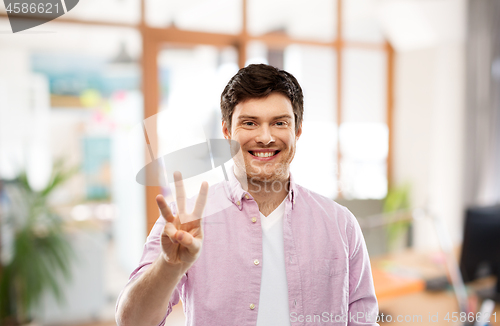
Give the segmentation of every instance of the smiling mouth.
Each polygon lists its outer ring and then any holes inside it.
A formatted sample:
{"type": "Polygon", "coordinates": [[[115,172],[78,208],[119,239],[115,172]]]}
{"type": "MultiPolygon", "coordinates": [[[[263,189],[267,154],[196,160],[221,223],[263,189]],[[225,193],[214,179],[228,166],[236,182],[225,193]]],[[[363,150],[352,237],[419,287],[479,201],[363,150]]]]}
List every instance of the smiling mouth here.
{"type": "Polygon", "coordinates": [[[250,154],[256,157],[263,157],[261,158],[271,157],[276,155],[280,152],[278,149],[277,151],[265,152],[259,152],[249,151],[250,154]]]}

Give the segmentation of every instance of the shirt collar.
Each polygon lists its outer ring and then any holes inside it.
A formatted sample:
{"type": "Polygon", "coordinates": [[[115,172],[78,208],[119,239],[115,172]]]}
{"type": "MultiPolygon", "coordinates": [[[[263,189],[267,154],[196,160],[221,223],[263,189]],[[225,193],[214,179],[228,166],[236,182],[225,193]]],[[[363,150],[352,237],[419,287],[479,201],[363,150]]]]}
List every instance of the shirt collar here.
{"type": "MultiPolygon", "coordinates": [[[[242,211],[243,201],[253,199],[249,192],[242,188],[241,184],[235,176],[234,171],[234,166],[232,166],[227,170],[228,182],[225,183],[228,197],[229,200],[242,211]]],[[[297,195],[297,188],[295,183],[291,171],[289,174],[290,185],[289,192],[287,198],[292,204],[292,209],[294,208],[297,195]]]]}

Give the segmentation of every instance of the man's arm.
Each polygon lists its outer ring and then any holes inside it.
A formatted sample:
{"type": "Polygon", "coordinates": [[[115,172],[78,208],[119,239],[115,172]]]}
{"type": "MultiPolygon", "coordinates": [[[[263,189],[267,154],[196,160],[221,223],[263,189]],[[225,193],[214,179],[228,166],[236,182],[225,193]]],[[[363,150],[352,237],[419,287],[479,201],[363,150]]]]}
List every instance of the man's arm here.
{"type": "Polygon", "coordinates": [[[348,211],[352,223],[348,223],[349,249],[349,315],[357,317],[349,320],[349,326],[366,325],[377,325],[376,320],[378,313],[378,305],[373,283],[370,262],[364,238],[358,223],[354,216],[348,211]]]}
{"type": "Polygon", "coordinates": [[[163,196],[158,195],[156,200],[162,216],[155,224],[146,244],[141,262],[152,263],[139,277],[127,285],[119,299],[116,312],[116,320],[119,326],[126,326],[157,325],[161,322],[168,310],[172,295],[177,294],[173,301],[178,302],[178,293],[175,289],[183,276],[199,257],[203,238],[201,219],[207,198],[208,190],[208,185],[205,181],[202,185],[192,213],[186,213],[186,197],[181,174],[177,171],[174,176],[176,190],[177,214],[173,215],[163,196]],[[180,220],[191,221],[181,225],[180,220]]]}
{"type": "Polygon", "coordinates": [[[128,284],[122,293],[117,306],[116,321],[118,326],[126,326],[130,325],[137,326],[145,325],[149,326],[154,325],[158,325],[164,318],[169,306],[169,302],[176,287],[184,274],[180,267],[175,265],[169,265],[160,255],[139,277],[128,284]]]}

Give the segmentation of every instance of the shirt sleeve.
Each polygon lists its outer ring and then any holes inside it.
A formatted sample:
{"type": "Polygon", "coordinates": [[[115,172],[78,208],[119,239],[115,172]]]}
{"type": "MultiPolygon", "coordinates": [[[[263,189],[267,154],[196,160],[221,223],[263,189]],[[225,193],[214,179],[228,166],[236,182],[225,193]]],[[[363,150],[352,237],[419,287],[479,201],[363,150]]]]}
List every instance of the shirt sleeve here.
{"type": "MultiPolygon", "coordinates": [[[[130,275],[127,285],[134,281],[143,273],[144,273],[157,258],[161,251],[160,237],[165,225],[165,220],[161,215],[155,223],[145,243],[142,256],[138,266],[130,275]]],[[[166,313],[162,321],[157,326],[161,326],[165,325],[165,320],[172,311],[174,305],[178,304],[183,292],[187,279],[187,273],[185,273],[174,290],[171,296],[166,313]]],[[[115,311],[116,311],[122,293],[119,294],[115,311]]]]}
{"type": "Polygon", "coordinates": [[[377,325],[376,320],[378,313],[378,304],[374,288],[369,257],[364,238],[358,222],[351,212],[347,210],[350,221],[348,224],[347,234],[349,238],[349,317],[349,326],[366,325],[377,325]]]}

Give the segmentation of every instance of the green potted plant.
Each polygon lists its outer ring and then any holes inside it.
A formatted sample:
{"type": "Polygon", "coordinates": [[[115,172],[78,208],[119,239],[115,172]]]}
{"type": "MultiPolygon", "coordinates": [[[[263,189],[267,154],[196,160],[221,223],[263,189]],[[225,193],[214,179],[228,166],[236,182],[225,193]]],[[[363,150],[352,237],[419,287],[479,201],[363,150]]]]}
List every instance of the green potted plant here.
{"type": "MultiPolygon", "coordinates": [[[[405,214],[406,212],[410,215],[410,184],[406,184],[402,186],[389,189],[388,193],[383,203],[383,213],[387,214],[396,212],[405,214]]],[[[389,251],[393,251],[407,245],[400,242],[404,241],[407,242],[406,236],[411,225],[411,219],[392,221],[392,217],[391,217],[387,226],[388,244],[389,251]]]]}
{"type": "Polygon", "coordinates": [[[56,214],[48,202],[49,196],[75,173],[77,169],[65,169],[62,160],[58,160],[53,166],[51,178],[46,187],[40,191],[33,190],[28,181],[26,173],[21,173],[16,179],[3,182],[3,191],[7,208],[1,225],[13,236],[7,257],[3,257],[2,266],[0,273],[0,324],[7,325],[22,325],[30,322],[32,318],[31,311],[39,302],[43,293],[47,291],[55,296],[60,303],[62,301],[61,280],[69,280],[70,274],[70,264],[73,254],[70,243],[64,232],[62,218],[56,214]]]}

